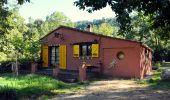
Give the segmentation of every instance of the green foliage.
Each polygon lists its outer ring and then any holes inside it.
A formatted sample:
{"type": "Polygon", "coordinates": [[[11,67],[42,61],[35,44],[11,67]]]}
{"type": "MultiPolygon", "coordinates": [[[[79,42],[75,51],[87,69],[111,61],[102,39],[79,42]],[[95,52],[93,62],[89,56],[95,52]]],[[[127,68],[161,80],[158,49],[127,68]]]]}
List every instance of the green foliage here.
{"type": "Polygon", "coordinates": [[[122,36],[118,35],[118,25],[115,19],[113,18],[108,18],[106,19],[102,18],[104,19],[89,21],[79,21],[74,24],[76,24],[76,28],[83,30],[86,30],[86,28],[88,24],[91,24],[93,28],[93,32],[101,34],[108,36],[115,37],[119,37],[119,38],[122,36]]]}
{"type": "MultiPolygon", "coordinates": [[[[30,2],[30,0],[14,0],[18,2],[17,3],[21,5],[22,4],[26,2],[30,2]]],[[[0,4],[1,3],[2,4],[8,4],[10,0],[1,0],[0,4]]]]}
{"type": "Polygon", "coordinates": [[[2,52],[0,52],[0,61],[5,61],[7,59],[7,55],[2,52]]]}
{"type": "Polygon", "coordinates": [[[150,25],[152,25],[151,26],[150,30],[152,28],[156,29],[160,27],[161,27],[161,32],[164,34],[161,34],[161,36],[166,38],[170,38],[170,33],[169,35],[170,27],[170,19],[169,21],[170,14],[166,13],[170,11],[170,1],[168,0],[78,0],[74,2],[75,6],[79,7],[79,9],[86,10],[91,13],[91,12],[102,9],[108,5],[112,8],[111,9],[115,12],[117,19],[117,20],[120,24],[120,32],[123,33],[129,33],[133,27],[131,15],[132,15],[134,11],[141,12],[143,12],[144,17],[145,16],[149,16],[152,22],[150,25]]]}
{"type": "Polygon", "coordinates": [[[2,87],[0,87],[0,91],[1,99],[4,100],[10,100],[12,97],[13,100],[17,100],[18,99],[18,95],[16,89],[6,86],[2,87]]]}
{"type": "Polygon", "coordinates": [[[160,69],[161,65],[161,63],[160,62],[156,62],[155,65],[157,68],[158,69],[160,69]]]}
{"type": "Polygon", "coordinates": [[[23,18],[20,16],[19,12],[19,8],[15,8],[11,10],[7,10],[9,14],[2,17],[5,17],[5,21],[3,18],[2,21],[4,22],[3,25],[0,24],[0,27],[3,26],[2,31],[1,33],[1,27],[0,30],[1,35],[0,40],[0,46],[1,54],[0,52],[1,58],[0,56],[0,61],[11,60],[16,60],[17,55],[18,57],[18,59],[25,59],[32,60],[34,61],[39,59],[40,57],[40,50],[41,48],[40,43],[40,39],[48,33],[59,26],[60,25],[72,26],[74,25],[64,14],[59,12],[55,12],[47,17],[48,18],[44,21],[40,19],[37,19],[35,20],[31,18],[29,19],[29,23],[27,24],[25,23],[23,18]],[[4,23],[5,23],[9,26],[8,27],[6,26],[4,27],[4,23]]]}
{"type": "Polygon", "coordinates": [[[27,96],[40,94],[44,93],[49,92],[52,90],[59,89],[67,87],[67,84],[64,83],[60,81],[54,79],[50,77],[37,75],[20,75],[17,77],[16,77],[11,74],[2,74],[1,77],[0,82],[1,82],[0,86],[4,88],[7,87],[10,89],[14,89],[13,88],[17,91],[18,95],[23,96],[27,96]]]}
{"type": "Polygon", "coordinates": [[[170,82],[168,81],[162,81],[160,75],[161,77],[161,72],[159,71],[155,72],[154,72],[153,76],[149,79],[141,80],[135,81],[139,84],[141,84],[146,85],[153,88],[160,89],[170,89],[170,82]]]}
{"type": "Polygon", "coordinates": [[[44,95],[42,98],[42,100],[49,100],[48,96],[44,95]]]}
{"type": "Polygon", "coordinates": [[[102,23],[95,31],[94,29],[94,32],[102,34],[107,36],[116,37],[116,33],[117,31],[116,27],[112,27],[110,24],[106,23],[102,23]]]}
{"type": "MultiPolygon", "coordinates": [[[[25,97],[35,97],[35,98],[42,95],[50,96],[50,94],[67,93],[74,93],[74,92],[79,90],[83,88],[83,85],[79,85],[75,84],[73,85],[67,84],[63,82],[48,76],[36,75],[32,74],[26,75],[21,75],[21,74],[18,76],[17,77],[11,74],[4,73],[6,74],[0,74],[0,86],[1,88],[0,93],[3,93],[7,91],[10,95],[13,95],[20,98],[25,97]]],[[[46,98],[45,96],[44,99],[46,98]]]]}
{"type": "Polygon", "coordinates": [[[47,25],[48,27],[48,31],[51,31],[57,28],[58,26],[63,25],[73,27],[73,24],[68,17],[66,17],[63,13],[59,12],[55,12],[50,15],[46,17],[46,20],[44,24],[45,24],[45,27],[47,25]]]}
{"type": "Polygon", "coordinates": [[[161,76],[161,72],[156,72],[150,80],[148,80],[148,84],[153,87],[156,88],[166,89],[170,89],[170,82],[166,81],[162,81],[160,77],[161,76]]]}

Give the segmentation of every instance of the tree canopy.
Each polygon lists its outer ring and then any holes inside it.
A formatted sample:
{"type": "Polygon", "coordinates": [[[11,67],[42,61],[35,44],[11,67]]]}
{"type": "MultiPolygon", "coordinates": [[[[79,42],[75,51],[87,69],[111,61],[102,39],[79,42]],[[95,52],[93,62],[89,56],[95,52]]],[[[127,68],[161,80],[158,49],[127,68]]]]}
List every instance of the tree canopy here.
{"type": "MultiPolygon", "coordinates": [[[[30,2],[30,0],[15,0],[19,3],[17,4],[23,4],[25,2],[30,2]]],[[[3,5],[8,3],[9,0],[1,0],[0,3],[1,4],[3,5]]]]}
{"type": "Polygon", "coordinates": [[[120,24],[120,29],[124,32],[130,32],[132,28],[131,19],[130,15],[134,12],[132,11],[137,11],[143,13],[144,16],[149,16],[150,18],[150,29],[154,29],[161,28],[163,34],[162,37],[166,38],[170,38],[170,13],[167,12],[170,12],[170,1],[168,0],[78,0],[73,3],[80,9],[87,10],[88,12],[92,12],[98,10],[99,10],[109,5],[114,12],[115,12],[117,19],[117,20],[120,24]]]}
{"type": "Polygon", "coordinates": [[[29,18],[29,22],[27,23],[24,22],[24,18],[19,14],[19,8],[16,7],[10,10],[6,10],[8,11],[8,13],[5,18],[3,17],[5,16],[0,17],[0,18],[4,18],[4,20],[1,20],[0,27],[0,61],[13,60],[13,58],[15,58],[16,54],[15,56],[16,53],[19,54],[19,59],[28,60],[37,60],[40,56],[40,38],[47,34],[51,31],[56,28],[60,25],[64,25],[72,27],[73,25],[74,27],[74,23],[71,22],[67,16],[60,12],[55,12],[50,15],[48,15],[45,21],[41,19],[35,19],[29,18]],[[3,25],[2,23],[3,21],[3,25]]]}

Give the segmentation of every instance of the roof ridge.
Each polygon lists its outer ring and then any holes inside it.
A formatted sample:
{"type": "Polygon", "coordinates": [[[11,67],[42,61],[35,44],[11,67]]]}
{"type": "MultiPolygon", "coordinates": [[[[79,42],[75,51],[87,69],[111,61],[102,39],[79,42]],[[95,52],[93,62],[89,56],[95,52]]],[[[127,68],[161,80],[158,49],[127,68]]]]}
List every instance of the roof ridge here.
{"type": "Polygon", "coordinates": [[[76,28],[74,28],[66,26],[61,25],[60,27],[63,28],[61,27],[66,28],[78,31],[87,33],[91,33],[93,35],[102,36],[115,39],[128,41],[132,42],[143,43],[139,41],[125,39],[113,37],[101,34],[100,33],[92,32],[87,31],[76,28]]]}
{"type": "Polygon", "coordinates": [[[113,39],[126,41],[131,42],[137,43],[145,47],[146,48],[147,48],[152,51],[152,49],[142,42],[133,40],[123,39],[114,37],[108,36],[101,34],[93,32],[91,32],[79,29],[70,27],[68,26],[60,25],[60,26],[50,32],[40,39],[41,41],[43,39],[55,31],[61,28],[71,29],[72,30],[77,31],[88,34],[90,33],[92,35],[101,36],[107,38],[113,39]]]}

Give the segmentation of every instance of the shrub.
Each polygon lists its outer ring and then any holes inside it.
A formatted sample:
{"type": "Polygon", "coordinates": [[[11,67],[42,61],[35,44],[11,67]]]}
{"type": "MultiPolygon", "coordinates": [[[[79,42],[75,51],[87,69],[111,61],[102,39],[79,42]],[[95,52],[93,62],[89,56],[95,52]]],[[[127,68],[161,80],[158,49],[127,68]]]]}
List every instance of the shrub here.
{"type": "Polygon", "coordinates": [[[159,63],[158,61],[155,65],[156,68],[159,69],[160,69],[161,65],[160,61],[159,63]]]}
{"type": "Polygon", "coordinates": [[[17,93],[16,89],[6,86],[4,87],[0,87],[0,95],[1,97],[0,98],[3,100],[17,100],[18,99],[17,94],[17,93]]]}

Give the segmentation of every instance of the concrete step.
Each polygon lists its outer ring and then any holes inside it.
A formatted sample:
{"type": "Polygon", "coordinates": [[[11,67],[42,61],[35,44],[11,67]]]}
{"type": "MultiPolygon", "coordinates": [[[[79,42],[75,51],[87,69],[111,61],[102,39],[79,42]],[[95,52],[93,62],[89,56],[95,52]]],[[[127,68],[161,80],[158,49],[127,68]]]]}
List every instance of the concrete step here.
{"type": "Polygon", "coordinates": [[[37,71],[36,74],[47,75],[52,76],[53,72],[53,70],[51,69],[41,69],[37,71]]]}
{"type": "Polygon", "coordinates": [[[79,74],[78,71],[70,70],[61,70],[58,75],[58,78],[63,81],[68,82],[74,82],[78,81],[79,74]]]}

